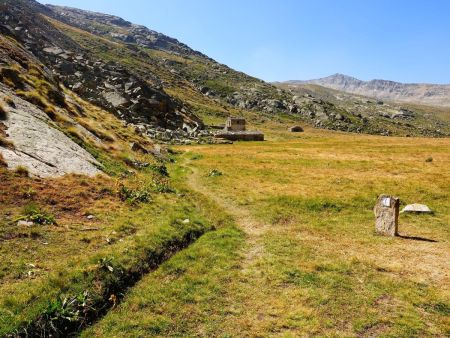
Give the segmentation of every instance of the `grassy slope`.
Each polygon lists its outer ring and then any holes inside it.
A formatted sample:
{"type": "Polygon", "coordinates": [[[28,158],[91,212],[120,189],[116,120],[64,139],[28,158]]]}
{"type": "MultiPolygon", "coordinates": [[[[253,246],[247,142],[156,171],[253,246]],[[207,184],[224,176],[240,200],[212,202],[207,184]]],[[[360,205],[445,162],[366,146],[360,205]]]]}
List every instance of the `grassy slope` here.
{"type": "Polygon", "coordinates": [[[274,133],[271,141],[260,143],[238,143],[234,145],[189,147],[186,156],[197,172],[198,187],[235,214],[237,223],[247,232],[246,243],[238,252],[238,271],[236,271],[236,249],[231,238],[225,250],[222,238],[204,237],[188,251],[180,253],[174,261],[168,262],[138,285],[122,304],[86,333],[107,336],[183,335],[216,336],[274,335],[297,336],[372,336],[377,335],[395,337],[428,336],[444,336],[449,334],[450,293],[448,276],[450,203],[448,169],[450,144],[447,140],[385,138],[312,131],[297,137],[274,133]],[[420,202],[428,204],[435,211],[434,215],[400,215],[400,232],[403,237],[387,238],[375,235],[373,229],[374,221],[372,206],[379,193],[390,193],[400,196],[404,203],[420,202]],[[222,176],[208,177],[207,173],[215,167],[223,172],[222,176]],[[215,246],[210,241],[221,243],[214,252],[209,247],[215,246]],[[433,162],[424,162],[432,156],[433,162]],[[228,265],[223,255],[228,255],[228,265]]]}
{"type": "Polygon", "coordinates": [[[82,100],[66,89],[66,109],[47,100],[48,89],[57,89],[42,78],[41,65],[33,64],[29,71],[16,65],[10,67],[16,70],[17,83],[28,82],[31,90],[23,93],[33,93],[51,114],[53,127],[59,129],[94,156],[101,164],[103,170],[110,176],[90,178],[72,175],[56,179],[42,179],[26,177],[26,170],[14,172],[0,166],[0,272],[0,336],[20,330],[29,325],[33,325],[29,331],[36,334],[48,324],[58,325],[64,317],[71,318],[76,325],[83,321],[84,311],[94,313],[108,307],[121,297],[123,291],[144,273],[213,227],[209,220],[201,215],[201,200],[195,198],[187,192],[183,195],[178,193],[170,180],[159,172],[163,165],[152,156],[131,151],[129,143],[134,142],[149,150],[153,149],[153,143],[137,134],[114,116],[82,100]],[[18,225],[16,220],[32,209],[35,215],[38,209],[56,219],[57,224],[18,225]],[[121,199],[122,185],[142,196],[149,196],[150,202],[133,205],[121,199]],[[139,169],[130,164],[135,160],[150,163],[148,167],[139,169]],[[64,298],[85,304],[80,307],[61,302],[64,298]],[[95,215],[93,220],[88,219],[86,215],[95,215]],[[190,222],[186,224],[181,221],[188,218],[190,222]]]}

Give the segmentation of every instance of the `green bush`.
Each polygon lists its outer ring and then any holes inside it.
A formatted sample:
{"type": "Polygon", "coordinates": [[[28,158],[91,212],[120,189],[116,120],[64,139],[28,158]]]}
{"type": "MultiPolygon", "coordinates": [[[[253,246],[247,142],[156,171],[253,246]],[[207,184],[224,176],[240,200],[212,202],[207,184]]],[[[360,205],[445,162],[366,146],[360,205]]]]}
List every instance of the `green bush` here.
{"type": "Polygon", "coordinates": [[[139,203],[147,203],[151,201],[151,197],[149,191],[145,188],[140,190],[138,189],[132,189],[122,185],[119,190],[119,196],[121,200],[125,202],[125,201],[133,205],[135,205],[139,203]]]}
{"type": "Polygon", "coordinates": [[[158,193],[174,193],[176,192],[170,185],[168,180],[164,178],[157,177],[153,177],[153,190],[158,193]]]}
{"type": "Polygon", "coordinates": [[[53,225],[57,224],[54,215],[44,210],[40,207],[34,203],[29,203],[24,207],[22,213],[24,215],[17,220],[25,220],[30,221],[36,224],[45,225],[53,225]]]}
{"type": "Polygon", "coordinates": [[[162,176],[168,177],[169,175],[167,168],[165,165],[151,165],[149,166],[151,170],[161,175],[162,176]]]}

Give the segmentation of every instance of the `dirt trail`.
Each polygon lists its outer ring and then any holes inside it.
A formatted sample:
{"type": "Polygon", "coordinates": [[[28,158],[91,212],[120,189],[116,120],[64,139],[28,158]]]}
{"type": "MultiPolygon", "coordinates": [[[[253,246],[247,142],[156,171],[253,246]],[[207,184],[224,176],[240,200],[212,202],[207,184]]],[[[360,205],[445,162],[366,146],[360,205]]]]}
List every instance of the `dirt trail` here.
{"type": "Polygon", "coordinates": [[[237,224],[247,235],[247,245],[244,254],[243,267],[244,273],[251,266],[253,266],[256,259],[262,255],[263,251],[263,247],[262,238],[265,233],[269,229],[269,225],[259,222],[253,218],[248,210],[239,206],[235,203],[212,192],[201,183],[200,176],[198,169],[192,166],[187,163],[187,167],[192,171],[192,174],[188,175],[188,183],[190,188],[206,196],[225,209],[234,219],[237,224]]]}

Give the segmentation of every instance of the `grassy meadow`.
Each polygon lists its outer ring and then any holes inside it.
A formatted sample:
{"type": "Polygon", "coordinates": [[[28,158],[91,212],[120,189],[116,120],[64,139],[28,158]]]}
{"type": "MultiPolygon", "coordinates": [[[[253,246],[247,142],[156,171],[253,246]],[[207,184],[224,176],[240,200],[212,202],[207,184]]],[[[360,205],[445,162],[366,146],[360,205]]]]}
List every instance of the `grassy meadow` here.
{"type": "Polygon", "coordinates": [[[221,145],[183,146],[178,149],[183,152],[171,169],[180,180],[185,180],[190,188],[211,201],[216,209],[224,213],[226,221],[214,231],[204,236],[142,279],[119,305],[93,326],[84,332],[84,336],[217,336],[221,337],[248,336],[442,337],[450,335],[450,281],[449,274],[450,248],[450,141],[446,139],[398,138],[357,135],[310,130],[300,134],[288,134],[280,129],[268,134],[267,141],[221,145]],[[435,212],[431,215],[400,215],[399,237],[387,238],[375,234],[373,208],[376,198],[381,192],[400,196],[403,205],[411,203],[425,203],[435,212]]]}

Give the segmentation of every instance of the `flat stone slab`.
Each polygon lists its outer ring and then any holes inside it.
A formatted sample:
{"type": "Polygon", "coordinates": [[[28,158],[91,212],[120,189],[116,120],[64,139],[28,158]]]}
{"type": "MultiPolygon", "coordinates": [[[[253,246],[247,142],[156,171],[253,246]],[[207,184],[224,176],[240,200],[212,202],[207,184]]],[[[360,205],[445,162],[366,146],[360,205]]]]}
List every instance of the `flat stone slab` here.
{"type": "Polygon", "coordinates": [[[410,204],[405,206],[402,210],[401,212],[403,213],[407,212],[412,213],[432,213],[433,211],[426,205],[414,203],[415,204],[410,204]]]}

